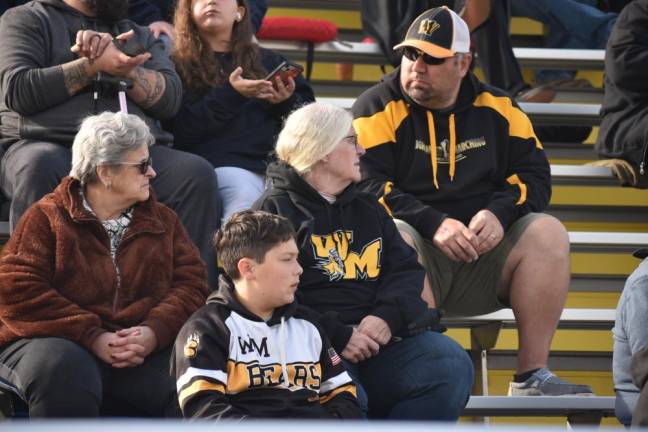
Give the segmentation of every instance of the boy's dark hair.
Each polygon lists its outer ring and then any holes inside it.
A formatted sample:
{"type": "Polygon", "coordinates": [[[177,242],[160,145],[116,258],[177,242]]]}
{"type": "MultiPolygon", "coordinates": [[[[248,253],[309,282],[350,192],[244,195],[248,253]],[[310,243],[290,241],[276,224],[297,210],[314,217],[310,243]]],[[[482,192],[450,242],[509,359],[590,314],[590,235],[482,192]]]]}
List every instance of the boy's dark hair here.
{"type": "Polygon", "coordinates": [[[295,233],[290,222],[286,218],[263,211],[244,210],[233,214],[229,219],[214,235],[213,244],[215,251],[224,270],[232,280],[240,279],[240,274],[237,267],[238,261],[243,258],[250,258],[259,263],[263,263],[266,253],[271,249],[279,244],[295,238],[295,233]]]}

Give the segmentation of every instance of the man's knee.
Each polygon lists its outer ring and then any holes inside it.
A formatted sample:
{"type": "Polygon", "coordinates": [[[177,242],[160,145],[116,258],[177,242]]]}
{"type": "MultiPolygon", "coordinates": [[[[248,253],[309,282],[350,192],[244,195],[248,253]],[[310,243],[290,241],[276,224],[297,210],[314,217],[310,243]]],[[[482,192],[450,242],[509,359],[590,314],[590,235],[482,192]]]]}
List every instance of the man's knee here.
{"type": "Polygon", "coordinates": [[[523,255],[530,253],[539,254],[546,258],[565,259],[569,257],[570,248],[569,245],[569,236],[564,226],[559,220],[552,216],[548,215],[544,215],[533,220],[525,230],[516,247],[519,246],[523,255]]]}
{"type": "Polygon", "coordinates": [[[3,170],[8,176],[13,177],[9,180],[14,186],[14,195],[23,193],[27,190],[36,191],[41,195],[50,192],[59,183],[61,178],[69,172],[71,155],[70,150],[57,144],[41,142],[35,142],[22,145],[16,152],[7,157],[3,163],[7,165],[3,170]]]}

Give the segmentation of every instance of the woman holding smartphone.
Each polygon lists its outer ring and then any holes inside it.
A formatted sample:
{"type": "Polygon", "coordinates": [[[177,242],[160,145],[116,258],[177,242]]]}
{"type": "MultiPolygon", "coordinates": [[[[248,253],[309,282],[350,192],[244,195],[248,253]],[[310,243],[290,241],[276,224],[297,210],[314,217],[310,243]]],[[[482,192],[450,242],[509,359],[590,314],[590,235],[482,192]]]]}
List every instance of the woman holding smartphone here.
{"type": "Polygon", "coordinates": [[[223,222],[233,213],[250,207],[263,191],[266,165],[284,117],[296,108],[314,100],[313,92],[303,77],[269,78],[268,74],[287,59],[274,52],[261,48],[253,40],[253,30],[245,0],[178,0],[174,23],[176,38],[172,56],[185,87],[185,92],[182,107],[168,127],[175,137],[175,147],[204,156],[216,169],[223,206],[223,222]]]}

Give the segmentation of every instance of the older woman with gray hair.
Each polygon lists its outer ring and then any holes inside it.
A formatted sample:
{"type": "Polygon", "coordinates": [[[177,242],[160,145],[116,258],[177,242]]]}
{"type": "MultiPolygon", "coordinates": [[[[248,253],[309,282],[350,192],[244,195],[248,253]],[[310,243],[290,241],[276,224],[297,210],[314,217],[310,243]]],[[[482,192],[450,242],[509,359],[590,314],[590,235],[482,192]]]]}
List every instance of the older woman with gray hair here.
{"type": "Polygon", "coordinates": [[[26,403],[31,417],[90,417],[105,414],[133,414],[145,416],[179,415],[174,382],[168,372],[171,344],[184,321],[203,303],[208,292],[205,266],[175,213],[157,201],[150,188],[150,182],[155,175],[148,149],[154,140],[145,123],[136,116],[120,113],[104,113],[85,119],[73,143],[71,172],[54,191],[36,203],[24,214],[0,256],[0,387],[12,392],[26,403]]]}
{"type": "MultiPolygon", "coordinates": [[[[341,108],[315,102],[294,111],[288,118],[278,138],[276,150],[279,161],[269,166],[267,174],[273,185],[253,207],[286,217],[292,222],[300,249],[299,262],[303,269],[297,294],[299,301],[320,316],[320,322],[356,384],[359,404],[371,418],[456,420],[467,402],[473,379],[472,365],[464,350],[447,336],[426,329],[438,325],[438,315],[428,309],[421,297],[424,273],[417,261],[416,254],[402,239],[389,215],[374,197],[357,190],[355,184],[361,178],[359,162],[365,151],[358,145],[350,114],[341,108]]],[[[339,356],[330,352],[333,361],[339,356]]]]}

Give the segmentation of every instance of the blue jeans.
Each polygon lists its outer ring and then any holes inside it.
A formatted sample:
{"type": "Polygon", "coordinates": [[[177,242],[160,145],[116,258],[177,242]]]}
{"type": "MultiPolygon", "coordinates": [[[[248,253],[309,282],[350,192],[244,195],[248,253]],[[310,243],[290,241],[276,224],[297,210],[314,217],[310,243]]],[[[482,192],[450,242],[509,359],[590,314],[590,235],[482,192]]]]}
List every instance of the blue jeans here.
{"type": "MultiPolygon", "coordinates": [[[[511,0],[511,11],[513,16],[521,16],[528,17],[541,22],[549,27],[546,46],[550,48],[591,49],[604,49],[613,26],[619,14],[603,12],[596,7],[596,0],[511,0]]],[[[539,71],[536,75],[536,81],[540,83],[556,79],[566,79],[575,77],[575,71],[557,71],[539,71]]]]}
{"type": "Polygon", "coordinates": [[[459,344],[442,334],[428,331],[382,347],[378,355],[358,364],[344,363],[357,388],[358,401],[362,410],[371,418],[405,419],[412,420],[438,420],[455,421],[461,413],[469,397],[473,382],[474,372],[470,358],[459,344]]]}

